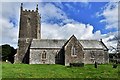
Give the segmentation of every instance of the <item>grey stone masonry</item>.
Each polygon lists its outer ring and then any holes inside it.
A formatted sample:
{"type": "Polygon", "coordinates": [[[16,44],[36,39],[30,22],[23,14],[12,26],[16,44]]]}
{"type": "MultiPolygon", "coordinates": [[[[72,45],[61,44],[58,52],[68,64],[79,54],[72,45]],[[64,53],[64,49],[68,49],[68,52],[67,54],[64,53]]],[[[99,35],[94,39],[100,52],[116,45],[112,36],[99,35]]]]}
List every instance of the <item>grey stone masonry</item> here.
{"type": "Polygon", "coordinates": [[[15,63],[19,63],[26,62],[25,60],[24,62],[24,58],[27,52],[30,52],[28,50],[31,43],[31,40],[34,39],[40,39],[41,37],[41,35],[40,30],[41,32],[40,28],[41,30],[40,21],[40,17],[38,11],[38,4],[35,11],[33,9],[32,11],[28,10],[24,9],[26,10],[23,10],[23,5],[21,2],[21,6],[20,21],[19,33],[18,44],[18,50],[16,51],[18,51],[15,57],[16,57],[17,60],[15,60],[15,63]]]}

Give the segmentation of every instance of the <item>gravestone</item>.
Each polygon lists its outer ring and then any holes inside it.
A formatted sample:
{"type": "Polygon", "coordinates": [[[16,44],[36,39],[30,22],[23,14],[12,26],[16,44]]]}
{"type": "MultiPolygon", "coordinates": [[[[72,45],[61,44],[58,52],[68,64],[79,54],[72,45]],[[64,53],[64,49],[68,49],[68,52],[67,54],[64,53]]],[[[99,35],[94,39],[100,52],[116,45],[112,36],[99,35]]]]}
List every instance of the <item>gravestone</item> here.
{"type": "Polygon", "coordinates": [[[96,69],[97,67],[97,62],[95,60],[95,64],[94,65],[96,69]]]}

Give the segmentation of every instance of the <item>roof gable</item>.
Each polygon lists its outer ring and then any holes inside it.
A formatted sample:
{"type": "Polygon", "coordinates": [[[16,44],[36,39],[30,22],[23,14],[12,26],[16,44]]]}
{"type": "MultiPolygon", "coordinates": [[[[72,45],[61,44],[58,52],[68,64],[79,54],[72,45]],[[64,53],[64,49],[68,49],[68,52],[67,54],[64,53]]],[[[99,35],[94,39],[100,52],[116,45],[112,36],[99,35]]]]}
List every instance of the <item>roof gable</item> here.
{"type": "Polygon", "coordinates": [[[76,45],[75,43],[76,43],[83,48],[83,47],[74,35],[72,35],[69,40],[68,40],[64,46],[65,46],[65,49],[69,44],[76,45]]]}

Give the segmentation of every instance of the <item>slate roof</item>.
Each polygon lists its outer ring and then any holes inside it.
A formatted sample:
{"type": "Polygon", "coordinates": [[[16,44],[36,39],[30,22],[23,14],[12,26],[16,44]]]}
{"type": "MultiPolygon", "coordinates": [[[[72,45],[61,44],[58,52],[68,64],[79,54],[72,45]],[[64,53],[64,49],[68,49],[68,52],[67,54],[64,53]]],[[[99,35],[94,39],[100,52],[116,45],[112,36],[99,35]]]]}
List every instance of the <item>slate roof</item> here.
{"type": "Polygon", "coordinates": [[[106,49],[105,46],[103,46],[101,42],[96,40],[79,40],[80,44],[85,48],[91,48],[102,49],[106,49]]]}
{"type": "Polygon", "coordinates": [[[63,40],[51,39],[44,39],[36,40],[38,39],[33,39],[32,43],[31,44],[31,48],[60,48],[64,45],[67,40],[63,40]]]}
{"type": "MultiPolygon", "coordinates": [[[[38,39],[33,39],[32,44],[31,42],[31,47],[29,48],[62,48],[62,46],[68,41],[64,39],[65,40],[51,39],[44,39],[36,40],[38,39]]],[[[106,49],[105,45],[103,45],[100,41],[94,40],[79,40],[80,44],[82,45],[84,49],[92,49],[90,48],[99,49],[106,49]]]]}

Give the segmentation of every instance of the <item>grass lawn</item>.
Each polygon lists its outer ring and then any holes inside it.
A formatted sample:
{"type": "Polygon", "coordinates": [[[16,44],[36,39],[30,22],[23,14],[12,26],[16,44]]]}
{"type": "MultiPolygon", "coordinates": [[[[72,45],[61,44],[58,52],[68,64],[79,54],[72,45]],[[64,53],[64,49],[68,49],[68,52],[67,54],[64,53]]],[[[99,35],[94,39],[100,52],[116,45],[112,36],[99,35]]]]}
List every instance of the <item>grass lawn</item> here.
{"type": "Polygon", "coordinates": [[[47,65],[33,64],[35,65],[31,64],[33,65],[27,64],[17,64],[3,63],[2,66],[2,77],[5,78],[118,78],[118,67],[116,68],[112,68],[112,65],[110,64],[104,64],[98,65],[98,66],[97,70],[95,67],[94,69],[94,65],[90,65],[90,63],[88,66],[88,64],[83,67],[66,67],[62,65],[56,65],[58,64],[53,65],[49,65],[45,64],[47,65]]]}

